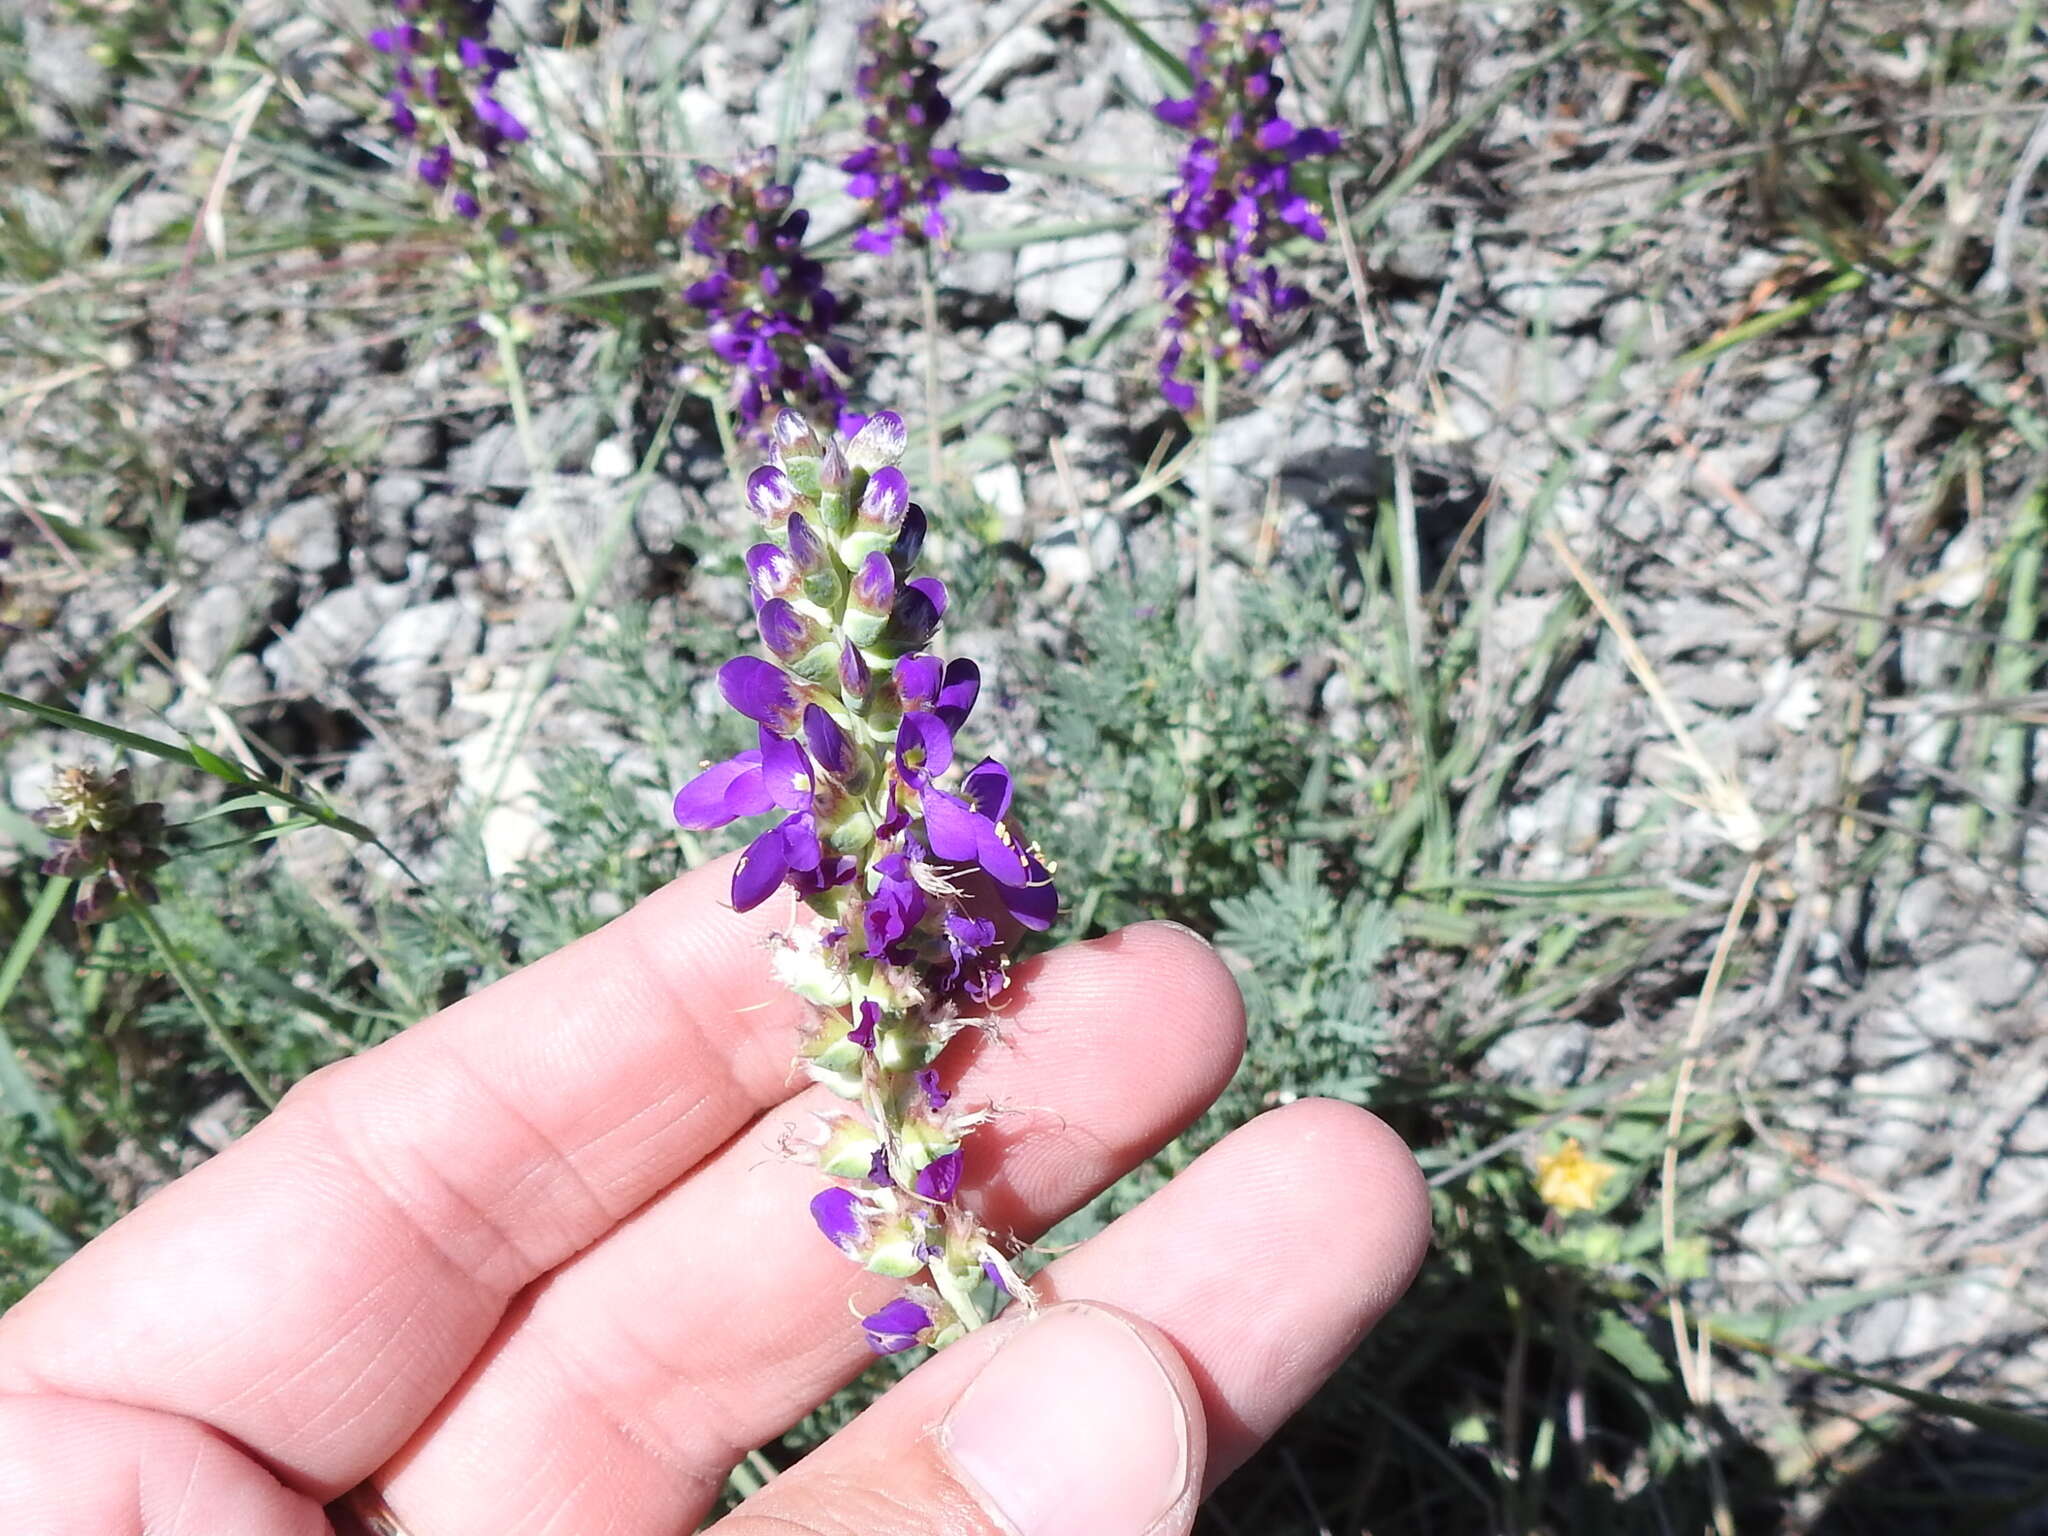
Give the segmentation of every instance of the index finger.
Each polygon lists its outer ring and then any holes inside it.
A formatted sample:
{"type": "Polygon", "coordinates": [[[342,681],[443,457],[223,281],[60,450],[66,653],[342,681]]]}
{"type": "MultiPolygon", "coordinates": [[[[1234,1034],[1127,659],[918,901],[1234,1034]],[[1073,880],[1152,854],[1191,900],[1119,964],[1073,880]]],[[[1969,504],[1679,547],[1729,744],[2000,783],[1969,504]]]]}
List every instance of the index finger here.
{"type": "Polygon", "coordinates": [[[289,1485],[324,1498],[340,1492],[394,1453],[481,1348],[516,1291],[592,1242],[786,1094],[798,1004],[772,983],[762,947],[776,908],[743,917],[725,903],[731,864],[723,860],[678,880],[611,924],[369,1052],[312,1075],[253,1133],[116,1224],[0,1320],[0,1392],[65,1392],[198,1418],[256,1450],[289,1485]]]}

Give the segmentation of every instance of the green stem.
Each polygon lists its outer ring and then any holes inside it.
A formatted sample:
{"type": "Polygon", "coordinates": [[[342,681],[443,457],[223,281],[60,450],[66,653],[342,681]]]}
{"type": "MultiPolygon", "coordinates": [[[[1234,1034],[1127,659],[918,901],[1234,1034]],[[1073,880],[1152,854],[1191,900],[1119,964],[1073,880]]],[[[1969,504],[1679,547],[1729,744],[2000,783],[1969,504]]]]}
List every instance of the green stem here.
{"type": "MultiPolygon", "coordinates": [[[[4,1021],[5,1006],[24,974],[34,951],[50,927],[72,883],[68,878],[52,877],[45,884],[0,965],[0,1020],[4,1021]]],[[[61,1123],[53,1106],[27,1074],[0,1022],[0,1101],[15,1111],[29,1114],[40,1136],[52,1139],[60,1135],[61,1123]]]]}
{"type": "Polygon", "coordinates": [[[746,478],[741,466],[740,455],[730,409],[722,395],[714,393],[708,396],[723,457],[739,503],[744,507],[746,499],[746,478]]]}
{"type": "Polygon", "coordinates": [[[228,1032],[171,939],[147,905],[131,898],[125,906],[156,948],[165,967],[179,986],[222,1053],[268,1110],[276,1107],[277,1097],[266,1085],[228,1032]]]}
{"type": "Polygon", "coordinates": [[[928,243],[921,247],[921,294],[925,344],[924,351],[925,388],[927,411],[930,494],[935,498],[941,497],[943,486],[942,429],[940,418],[939,329],[934,256],[928,243]]]}
{"type": "Polygon", "coordinates": [[[1199,427],[1201,460],[1199,481],[1195,503],[1196,533],[1194,596],[1197,647],[1204,643],[1212,614],[1213,592],[1210,568],[1214,557],[1214,521],[1216,494],[1215,429],[1220,403],[1220,370],[1214,357],[1204,357],[1202,415],[1199,427]]]}
{"type": "Polygon", "coordinates": [[[588,577],[570,550],[564,530],[555,512],[552,486],[554,467],[553,455],[544,451],[536,436],[529,397],[524,384],[522,363],[508,310],[494,311],[485,326],[494,335],[514,419],[515,431],[525,458],[532,494],[536,497],[558,562],[571,589],[572,598],[583,599],[589,586],[588,577]]]}

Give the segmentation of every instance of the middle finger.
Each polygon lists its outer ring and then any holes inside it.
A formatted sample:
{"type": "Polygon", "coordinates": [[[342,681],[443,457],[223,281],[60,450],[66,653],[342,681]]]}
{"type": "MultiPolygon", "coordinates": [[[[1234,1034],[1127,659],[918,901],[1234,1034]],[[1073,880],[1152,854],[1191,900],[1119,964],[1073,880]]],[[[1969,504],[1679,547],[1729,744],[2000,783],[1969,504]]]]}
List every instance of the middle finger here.
{"type": "MultiPolygon", "coordinates": [[[[737,1456],[781,1431],[867,1363],[848,1303],[869,1311],[899,1287],[851,1266],[814,1230],[806,1206],[821,1177],[775,1152],[777,1134],[836,1101],[816,1089],[769,1113],[681,1184],[522,1297],[470,1373],[377,1483],[415,1536],[455,1536],[559,1530],[637,1536],[687,1529],[703,1516],[737,1456]]],[[[1242,1048],[1242,1006],[1226,968],[1199,940],[1166,925],[1145,925],[1099,942],[1071,946],[1019,972],[1020,1003],[1004,1017],[1002,1044],[968,1049],[958,1092],[1008,1108],[971,1140],[966,1199],[992,1230],[1034,1236],[1132,1166],[1197,1116],[1227,1081],[1242,1048]]]]}

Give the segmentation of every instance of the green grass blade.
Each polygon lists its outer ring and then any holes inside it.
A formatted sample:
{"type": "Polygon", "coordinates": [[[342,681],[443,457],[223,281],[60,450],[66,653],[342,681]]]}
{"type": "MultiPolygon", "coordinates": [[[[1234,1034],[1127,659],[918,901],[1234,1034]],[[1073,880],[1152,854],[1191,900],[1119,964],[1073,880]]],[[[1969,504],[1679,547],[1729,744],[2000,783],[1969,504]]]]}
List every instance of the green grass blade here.
{"type": "Polygon", "coordinates": [[[1189,67],[1162,44],[1114,0],[1090,0],[1090,7],[1122,29],[1148,58],[1165,87],[1174,92],[1184,92],[1192,88],[1193,78],[1189,67]]]}
{"type": "Polygon", "coordinates": [[[0,704],[57,726],[79,732],[132,751],[184,766],[243,786],[285,804],[323,825],[364,841],[375,841],[373,830],[322,805],[307,801],[278,785],[250,777],[246,771],[202,747],[186,747],[137,733],[61,708],[0,691],[0,704]]]}
{"type": "Polygon", "coordinates": [[[5,1007],[22,978],[35,951],[51,925],[71,886],[70,880],[54,876],[47,881],[0,965],[0,1103],[12,1114],[25,1114],[32,1120],[39,1135],[47,1138],[59,1135],[60,1125],[55,1111],[24,1070],[4,1027],[5,1007]]]}

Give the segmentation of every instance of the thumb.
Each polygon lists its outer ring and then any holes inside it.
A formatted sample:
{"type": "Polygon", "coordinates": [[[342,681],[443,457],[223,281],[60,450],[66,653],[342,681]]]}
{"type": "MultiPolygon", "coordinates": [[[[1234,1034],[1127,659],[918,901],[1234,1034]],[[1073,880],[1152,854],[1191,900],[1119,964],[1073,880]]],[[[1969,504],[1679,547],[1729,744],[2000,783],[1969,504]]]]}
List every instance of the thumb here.
{"type": "Polygon", "coordinates": [[[1206,1436],[1198,1391],[1175,1348],[1157,1330],[1102,1305],[1069,1303],[965,1339],[921,1367],[840,1434],[715,1527],[711,1536],[1094,1536],[1181,1536],[1191,1528],[1202,1483],[1206,1436]]]}

